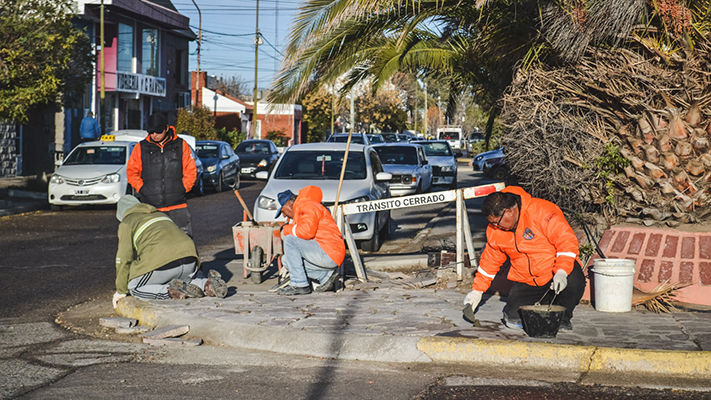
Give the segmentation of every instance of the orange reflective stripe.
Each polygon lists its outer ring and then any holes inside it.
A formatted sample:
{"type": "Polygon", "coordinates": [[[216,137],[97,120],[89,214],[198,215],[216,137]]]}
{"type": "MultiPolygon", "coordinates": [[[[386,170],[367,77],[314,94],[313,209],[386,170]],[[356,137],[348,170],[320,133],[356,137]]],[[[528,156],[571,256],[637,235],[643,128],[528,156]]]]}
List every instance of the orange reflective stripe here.
{"type": "Polygon", "coordinates": [[[158,208],[157,209],[158,211],[165,212],[174,210],[178,209],[187,208],[187,203],[184,203],[180,204],[166,207],[158,208]]]}

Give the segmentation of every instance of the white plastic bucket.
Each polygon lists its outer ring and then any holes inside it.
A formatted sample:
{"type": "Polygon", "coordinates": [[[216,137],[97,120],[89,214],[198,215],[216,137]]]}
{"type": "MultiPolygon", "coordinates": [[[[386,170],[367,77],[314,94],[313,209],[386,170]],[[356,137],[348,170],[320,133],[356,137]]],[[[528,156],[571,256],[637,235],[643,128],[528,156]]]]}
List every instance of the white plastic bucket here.
{"type": "Polygon", "coordinates": [[[594,283],[594,303],[596,311],[607,312],[631,312],[633,288],[633,284],[635,269],[635,261],[626,259],[596,259],[592,268],[594,283]]]}

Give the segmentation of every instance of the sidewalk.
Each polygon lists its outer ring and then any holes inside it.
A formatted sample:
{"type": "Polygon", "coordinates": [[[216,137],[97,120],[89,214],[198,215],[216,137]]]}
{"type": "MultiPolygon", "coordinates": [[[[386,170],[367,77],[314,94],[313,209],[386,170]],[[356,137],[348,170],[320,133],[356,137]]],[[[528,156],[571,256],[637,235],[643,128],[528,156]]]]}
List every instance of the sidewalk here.
{"type": "MultiPolygon", "coordinates": [[[[218,269],[229,280],[230,292],[225,299],[205,298],[182,301],[144,301],[129,297],[121,301],[117,312],[123,316],[137,318],[142,325],[161,326],[177,324],[190,325],[190,337],[199,337],[212,345],[348,360],[418,363],[465,363],[490,368],[530,367],[535,369],[558,371],[581,382],[598,383],[621,372],[639,377],[635,384],[711,390],[711,313],[678,311],[670,314],[657,314],[641,309],[626,313],[605,313],[596,311],[588,304],[581,304],[575,311],[572,332],[559,332],[555,339],[530,338],[523,332],[506,329],[501,322],[505,298],[486,295],[476,315],[480,323],[477,327],[463,319],[463,297],[469,291],[470,277],[459,283],[437,284],[438,289],[408,289],[406,274],[392,271],[428,272],[427,254],[406,255],[362,254],[369,276],[369,283],[351,285],[339,293],[316,293],[304,296],[284,297],[266,291],[275,281],[254,285],[241,278],[241,260],[213,260],[206,263],[205,267],[218,269]]],[[[427,225],[427,237],[451,236],[454,228],[445,222],[453,220],[454,211],[452,206],[427,225]]]]}
{"type": "Polygon", "coordinates": [[[0,178],[0,217],[49,208],[47,197],[47,193],[37,192],[20,189],[25,186],[27,182],[35,177],[11,177],[9,178],[0,178]]]}

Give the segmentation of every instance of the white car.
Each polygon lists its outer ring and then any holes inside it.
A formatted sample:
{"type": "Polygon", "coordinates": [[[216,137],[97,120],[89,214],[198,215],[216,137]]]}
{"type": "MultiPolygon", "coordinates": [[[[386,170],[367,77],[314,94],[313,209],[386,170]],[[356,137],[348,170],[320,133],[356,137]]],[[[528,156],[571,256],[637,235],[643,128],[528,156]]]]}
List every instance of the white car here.
{"type": "Polygon", "coordinates": [[[400,142],[396,143],[388,143],[374,146],[383,164],[383,169],[393,175],[390,181],[390,189],[393,196],[398,196],[429,192],[433,184],[433,170],[429,162],[421,145],[407,142],[400,142]]]}
{"type": "MultiPolygon", "coordinates": [[[[288,148],[280,158],[270,176],[265,170],[256,174],[258,179],[269,179],[255,203],[253,214],[257,222],[274,221],[278,205],[276,200],[278,193],[288,189],[297,194],[300,189],[310,185],[321,187],[323,194],[323,204],[330,207],[334,204],[345,152],[346,144],[329,142],[296,145],[288,148]]],[[[388,182],[393,176],[384,171],[378,155],[372,147],[351,143],[339,200],[339,204],[374,200],[391,197],[388,182]]],[[[381,241],[381,235],[386,236],[390,234],[390,210],[349,215],[347,219],[355,240],[359,241],[362,249],[366,251],[378,251],[381,241]]],[[[278,220],[286,220],[283,215],[278,220]]]]}
{"type": "Polygon", "coordinates": [[[129,192],[126,171],[126,165],[132,150],[137,141],[133,140],[129,141],[104,140],[82,143],[71,151],[51,177],[48,189],[48,199],[52,209],[58,211],[64,206],[100,204],[114,204],[118,202],[119,198],[129,192]]]}
{"type": "Polygon", "coordinates": [[[433,141],[414,141],[410,143],[422,145],[429,164],[432,166],[433,176],[433,185],[445,185],[452,189],[457,189],[457,176],[458,170],[457,161],[448,141],[431,140],[433,141]]]}

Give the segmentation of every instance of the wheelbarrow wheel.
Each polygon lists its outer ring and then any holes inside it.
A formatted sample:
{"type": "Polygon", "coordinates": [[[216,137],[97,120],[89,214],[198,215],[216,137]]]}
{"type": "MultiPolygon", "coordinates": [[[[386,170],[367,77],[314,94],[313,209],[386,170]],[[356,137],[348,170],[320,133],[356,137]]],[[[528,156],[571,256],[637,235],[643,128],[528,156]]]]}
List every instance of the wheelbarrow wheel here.
{"type": "MultiPolygon", "coordinates": [[[[251,251],[250,260],[251,268],[261,268],[264,256],[264,250],[259,246],[254,246],[251,251]]],[[[251,281],[257,284],[262,284],[262,271],[250,271],[251,281]]]]}

